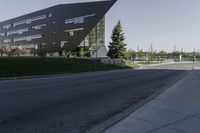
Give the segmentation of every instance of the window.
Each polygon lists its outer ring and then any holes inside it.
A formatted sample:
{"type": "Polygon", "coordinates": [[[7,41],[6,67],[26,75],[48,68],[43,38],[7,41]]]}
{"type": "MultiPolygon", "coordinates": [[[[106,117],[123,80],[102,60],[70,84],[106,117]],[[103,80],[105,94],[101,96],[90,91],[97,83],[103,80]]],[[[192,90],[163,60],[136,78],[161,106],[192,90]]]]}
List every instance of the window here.
{"type": "Polygon", "coordinates": [[[4,38],[3,43],[10,43],[11,41],[11,39],[5,39],[4,38]]]}
{"type": "Polygon", "coordinates": [[[13,23],[13,25],[14,27],[22,24],[30,24],[32,22],[36,21],[47,18],[47,15],[41,15],[39,16],[38,16],[24,20],[16,22],[13,23]]]}
{"type": "Polygon", "coordinates": [[[49,12],[48,17],[52,17],[53,16],[51,12],[50,14],[49,12]]]}
{"type": "Polygon", "coordinates": [[[68,19],[65,20],[65,24],[72,24],[70,23],[76,24],[80,24],[84,23],[86,17],[87,18],[96,16],[96,14],[89,14],[91,15],[87,15],[74,18],[68,19]]]}
{"type": "Polygon", "coordinates": [[[5,33],[0,33],[0,36],[5,36],[5,33]]]}
{"type": "Polygon", "coordinates": [[[44,47],[45,47],[46,43],[41,43],[41,46],[44,47]]]}
{"type": "Polygon", "coordinates": [[[35,49],[38,49],[38,44],[35,44],[35,49]]]}
{"type": "Polygon", "coordinates": [[[22,41],[26,40],[26,37],[16,37],[18,38],[14,38],[14,42],[22,41]]]}
{"type": "Polygon", "coordinates": [[[60,47],[63,48],[64,46],[67,42],[68,41],[61,41],[60,43],[60,47]]]}
{"type": "Polygon", "coordinates": [[[74,31],[70,31],[69,34],[70,36],[74,36],[74,31]]]}
{"type": "Polygon", "coordinates": [[[79,24],[84,23],[84,17],[80,17],[78,18],[74,18],[65,20],[65,24],[71,24],[69,23],[79,24]]]}
{"type": "Polygon", "coordinates": [[[12,48],[17,48],[24,49],[28,50],[26,49],[38,49],[38,44],[24,44],[26,45],[21,45],[19,46],[15,45],[14,47],[12,44],[12,48]]]}
{"type": "Polygon", "coordinates": [[[23,34],[23,33],[28,31],[28,28],[23,28],[25,29],[21,29],[17,30],[18,35],[19,34],[23,34]]]}
{"type": "Polygon", "coordinates": [[[7,36],[8,36],[12,34],[16,34],[18,32],[16,31],[9,31],[8,33],[7,31],[7,36]]]}
{"type": "Polygon", "coordinates": [[[42,35],[40,34],[36,35],[31,36],[32,39],[38,39],[42,37],[42,35]]]}
{"type": "Polygon", "coordinates": [[[42,29],[41,28],[46,26],[46,24],[40,24],[42,25],[38,25],[31,27],[36,30],[42,29]]]}
{"type": "Polygon", "coordinates": [[[56,24],[55,20],[54,22],[53,20],[52,24],[56,24]]]}
{"type": "Polygon", "coordinates": [[[27,36],[14,38],[14,42],[23,41],[30,41],[34,39],[38,39],[42,37],[42,35],[40,34],[37,35],[27,36]]]}
{"type": "Polygon", "coordinates": [[[30,19],[31,21],[31,22],[43,19],[47,18],[47,15],[41,15],[30,19]]]}
{"type": "Polygon", "coordinates": [[[5,24],[7,25],[3,25],[3,29],[9,29],[11,26],[11,24],[5,24]]]}
{"type": "Polygon", "coordinates": [[[78,28],[74,29],[66,30],[63,32],[67,32],[76,31],[81,31],[85,29],[83,28],[78,28]]]}
{"type": "Polygon", "coordinates": [[[14,27],[19,25],[27,23],[26,22],[26,20],[21,20],[23,21],[14,22],[13,25],[14,27]]]}
{"type": "Polygon", "coordinates": [[[23,34],[23,33],[28,31],[28,28],[23,28],[25,29],[20,29],[12,31],[7,32],[7,36],[15,34],[23,34]]]}
{"type": "Polygon", "coordinates": [[[74,36],[74,32],[77,31],[81,31],[85,29],[83,28],[79,28],[75,29],[66,30],[63,32],[69,33],[70,36],[74,36]]]}

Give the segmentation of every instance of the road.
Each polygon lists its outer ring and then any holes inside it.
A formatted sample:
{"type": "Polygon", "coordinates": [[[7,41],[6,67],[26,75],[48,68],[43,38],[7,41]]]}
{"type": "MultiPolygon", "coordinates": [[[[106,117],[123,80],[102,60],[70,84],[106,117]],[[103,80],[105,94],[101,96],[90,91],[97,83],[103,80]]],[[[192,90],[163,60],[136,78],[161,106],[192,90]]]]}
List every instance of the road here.
{"type": "Polygon", "coordinates": [[[103,72],[97,73],[83,74],[71,76],[65,76],[34,79],[15,80],[5,81],[0,81],[0,133],[83,133],[88,129],[108,119],[134,104],[143,99],[167,85],[185,71],[181,70],[118,70],[116,71],[103,72]]]}
{"type": "Polygon", "coordinates": [[[182,62],[184,63],[180,62],[174,62],[176,63],[166,64],[162,64],[148,65],[143,65],[142,68],[145,69],[163,69],[178,70],[190,70],[197,67],[200,67],[200,62],[193,62],[195,63],[191,62],[182,62]]]}

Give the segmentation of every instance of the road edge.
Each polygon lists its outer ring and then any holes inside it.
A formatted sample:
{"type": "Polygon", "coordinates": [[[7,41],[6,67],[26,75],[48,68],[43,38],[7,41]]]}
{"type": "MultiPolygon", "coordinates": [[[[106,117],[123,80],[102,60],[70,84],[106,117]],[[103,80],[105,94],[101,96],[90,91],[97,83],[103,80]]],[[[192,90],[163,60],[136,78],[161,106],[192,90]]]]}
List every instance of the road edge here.
{"type": "Polygon", "coordinates": [[[117,69],[113,70],[110,70],[96,71],[87,72],[75,73],[58,74],[43,75],[29,76],[10,77],[0,78],[0,81],[13,80],[19,80],[28,79],[32,79],[47,78],[57,77],[70,76],[74,76],[84,74],[92,74],[96,73],[111,72],[120,71],[131,70],[129,69],[117,69]]]}
{"type": "Polygon", "coordinates": [[[85,133],[101,133],[112,126],[117,123],[121,120],[128,116],[142,106],[146,103],[148,102],[166,90],[171,86],[178,82],[180,80],[187,76],[187,75],[193,71],[194,70],[187,70],[187,71],[177,77],[177,79],[173,81],[166,86],[162,88],[157,92],[144,99],[137,103],[138,104],[133,105],[124,111],[118,114],[102,123],[101,123],[94,127],[86,131],[85,133]]]}

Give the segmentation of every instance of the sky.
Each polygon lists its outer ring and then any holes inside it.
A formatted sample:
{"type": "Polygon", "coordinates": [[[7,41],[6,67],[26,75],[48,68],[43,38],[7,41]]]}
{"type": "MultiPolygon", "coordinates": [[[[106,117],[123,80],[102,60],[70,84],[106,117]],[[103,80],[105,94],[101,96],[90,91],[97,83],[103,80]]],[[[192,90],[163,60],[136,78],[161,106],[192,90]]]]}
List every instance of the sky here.
{"type": "MultiPolygon", "coordinates": [[[[184,51],[193,51],[195,47],[196,51],[200,50],[200,0],[118,0],[117,2],[110,10],[106,15],[106,45],[108,45],[111,40],[110,38],[113,28],[119,20],[121,21],[126,38],[125,43],[127,44],[127,48],[130,49],[136,50],[139,48],[146,52],[153,43],[153,49],[157,51],[163,50],[169,52],[174,50],[174,45],[176,45],[176,50],[181,50],[182,47],[184,51]]],[[[29,13],[52,6],[59,4],[63,4],[81,2],[90,2],[95,0],[0,0],[0,21],[6,20],[22,15],[29,13]]]]}

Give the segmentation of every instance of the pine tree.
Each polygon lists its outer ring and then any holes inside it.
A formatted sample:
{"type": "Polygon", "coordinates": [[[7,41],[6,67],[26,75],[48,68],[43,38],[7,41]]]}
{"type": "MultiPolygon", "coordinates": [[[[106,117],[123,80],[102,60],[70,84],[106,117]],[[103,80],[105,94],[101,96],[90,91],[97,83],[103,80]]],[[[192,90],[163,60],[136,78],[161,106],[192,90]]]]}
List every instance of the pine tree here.
{"type": "Polygon", "coordinates": [[[112,42],[110,42],[109,49],[107,56],[113,59],[117,59],[118,58],[123,59],[125,56],[126,48],[126,44],[124,42],[125,39],[124,34],[122,28],[122,27],[120,20],[114,28],[112,32],[112,37],[111,35],[112,42]]]}

